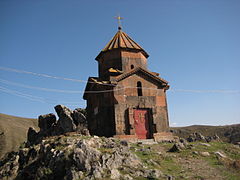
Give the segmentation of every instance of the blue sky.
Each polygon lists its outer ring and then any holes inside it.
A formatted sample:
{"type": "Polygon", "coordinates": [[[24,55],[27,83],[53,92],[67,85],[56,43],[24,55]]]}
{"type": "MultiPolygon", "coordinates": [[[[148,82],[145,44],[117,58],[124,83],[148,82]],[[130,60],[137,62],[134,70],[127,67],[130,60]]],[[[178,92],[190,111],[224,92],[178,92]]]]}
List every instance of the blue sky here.
{"type": "Polygon", "coordinates": [[[95,58],[101,50],[117,31],[117,21],[113,17],[119,14],[125,18],[122,22],[124,31],[147,51],[150,56],[148,60],[148,66],[149,70],[160,73],[161,77],[168,81],[171,87],[167,94],[170,124],[176,126],[199,124],[222,125],[240,123],[240,34],[240,0],[129,0],[116,1],[112,0],[91,0],[87,1],[75,0],[0,0],[0,108],[0,112],[18,116],[36,118],[41,114],[54,112],[54,104],[66,104],[71,108],[86,107],[81,93],[75,93],[71,91],[84,91],[85,83],[44,77],[21,72],[25,71],[66,78],[85,80],[90,76],[97,76],[97,64],[95,58]],[[65,93],[44,91],[43,89],[32,89],[36,87],[61,90],[65,90],[65,93]],[[17,69],[22,71],[15,72],[5,68],[17,69]]]}

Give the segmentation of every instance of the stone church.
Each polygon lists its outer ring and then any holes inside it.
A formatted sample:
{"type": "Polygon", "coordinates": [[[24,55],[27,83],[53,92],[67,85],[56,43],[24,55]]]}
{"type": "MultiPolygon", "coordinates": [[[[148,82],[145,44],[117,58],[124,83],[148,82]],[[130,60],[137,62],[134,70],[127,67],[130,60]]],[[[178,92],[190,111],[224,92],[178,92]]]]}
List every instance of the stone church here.
{"type": "Polygon", "coordinates": [[[168,82],[160,77],[158,73],[152,72],[148,70],[147,63],[148,53],[138,44],[133,40],[119,27],[117,32],[115,35],[98,55],[95,60],[98,62],[98,77],[89,77],[83,97],[87,101],[87,105],[86,109],[88,114],[87,119],[90,133],[99,136],[126,138],[133,139],[147,139],[160,137],[168,134],[169,125],[166,92],[169,88],[168,82]]]}

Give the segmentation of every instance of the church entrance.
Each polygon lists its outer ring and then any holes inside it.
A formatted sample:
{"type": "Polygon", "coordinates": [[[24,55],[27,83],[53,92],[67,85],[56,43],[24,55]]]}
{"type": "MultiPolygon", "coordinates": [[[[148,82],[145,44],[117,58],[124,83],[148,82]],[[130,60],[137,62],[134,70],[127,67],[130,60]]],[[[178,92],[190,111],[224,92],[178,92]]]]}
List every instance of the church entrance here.
{"type": "Polygon", "coordinates": [[[147,109],[134,109],[134,120],[135,130],[136,134],[139,139],[145,139],[150,138],[149,118],[149,114],[147,109]]]}

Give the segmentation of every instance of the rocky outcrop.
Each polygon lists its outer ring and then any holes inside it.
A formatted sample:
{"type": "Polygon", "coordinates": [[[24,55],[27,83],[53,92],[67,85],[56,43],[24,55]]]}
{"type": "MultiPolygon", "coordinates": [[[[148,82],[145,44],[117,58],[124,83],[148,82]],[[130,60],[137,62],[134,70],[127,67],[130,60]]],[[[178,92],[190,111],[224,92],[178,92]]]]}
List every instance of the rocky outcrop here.
{"type": "Polygon", "coordinates": [[[195,132],[195,133],[190,134],[188,138],[187,139],[188,142],[202,141],[205,142],[220,141],[221,141],[219,137],[217,135],[211,136],[204,136],[200,133],[199,132],[195,132]]]}
{"type": "Polygon", "coordinates": [[[56,123],[56,116],[54,114],[50,113],[51,114],[41,115],[38,117],[38,125],[40,129],[40,131],[45,131],[52,127],[53,124],[56,123]]]}
{"type": "Polygon", "coordinates": [[[63,130],[64,134],[66,132],[72,132],[76,130],[76,124],[75,124],[73,119],[72,116],[73,112],[70,109],[63,105],[59,105],[55,106],[55,111],[57,112],[59,119],[57,123],[58,127],[59,127],[63,130]]]}
{"type": "Polygon", "coordinates": [[[44,115],[40,115],[38,118],[38,125],[41,131],[37,132],[32,128],[29,128],[27,135],[28,139],[27,140],[27,144],[28,146],[39,143],[46,137],[51,136],[61,135],[65,133],[72,132],[77,132],[80,134],[85,135],[89,135],[89,130],[88,132],[86,118],[81,112],[82,111],[80,108],[73,111],[63,105],[58,105],[54,107],[59,118],[58,121],[55,115],[51,113],[49,114],[44,115]]]}
{"type": "Polygon", "coordinates": [[[88,137],[77,134],[70,136],[65,136],[63,135],[49,138],[36,145],[26,148],[22,148],[17,152],[10,154],[0,162],[0,179],[17,179],[21,180],[32,179],[30,180],[39,179],[47,179],[52,180],[57,179],[72,180],[83,179],[87,180],[94,179],[134,179],[138,177],[150,179],[156,179],[163,178],[163,174],[158,169],[147,169],[139,157],[134,154],[126,142],[122,142],[113,138],[88,137]]]}
{"type": "Polygon", "coordinates": [[[183,150],[184,148],[185,150],[185,145],[183,143],[179,142],[178,143],[174,143],[174,144],[169,150],[169,152],[179,152],[183,150]]]}

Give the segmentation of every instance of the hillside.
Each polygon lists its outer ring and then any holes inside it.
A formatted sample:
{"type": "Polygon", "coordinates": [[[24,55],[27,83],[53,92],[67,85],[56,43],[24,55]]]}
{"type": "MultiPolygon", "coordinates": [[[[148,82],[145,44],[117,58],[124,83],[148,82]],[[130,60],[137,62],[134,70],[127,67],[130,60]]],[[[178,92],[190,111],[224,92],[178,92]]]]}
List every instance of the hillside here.
{"type": "Polygon", "coordinates": [[[200,125],[196,125],[184,127],[172,127],[171,130],[175,135],[184,138],[186,138],[191,134],[195,132],[198,132],[204,135],[205,136],[211,136],[215,135],[215,134],[219,136],[222,141],[230,143],[235,143],[240,142],[240,124],[233,124],[235,125],[217,126],[212,126],[200,125]]]}
{"type": "Polygon", "coordinates": [[[13,116],[2,114],[0,113],[0,159],[6,152],[15,151],[16,151],[20,145],[22,143],[27,140],[26,139],[27,131],[29,127],[33,127],[36,129],[38,129],[37,123],[37,119],[33,119],[23,118],[13,116]]]}
{"type": "Polygon", "coordinates": [[[232,144],[220,142],[212,142],[208,143],[198,142],[187,143],[186,141],[175,143],[159,143],[149,140],[133,142],[122,141],[118,139],[93,136],[84,136],[78,133],[68,133],[64,135],[49,137],[44,140],[39,144],[28,147],[22,148],[17,152],[9,154],[6,158],[0,161],[0,179],[9,179],[28,180],[47,179],[52,180],[56,179],[63,180],[74,180],[83,179],[88,180],[92,179],[113,180],[167,180],[180,179],[203,180],[238,180],[240,176],[240,147],[232,144]],[[173,150],[176,145],[178,148],[173,150]]]}

